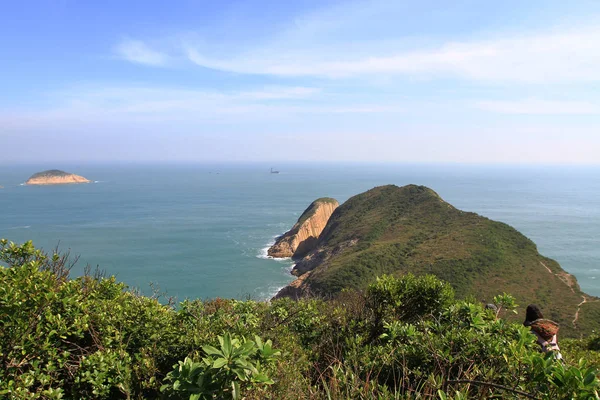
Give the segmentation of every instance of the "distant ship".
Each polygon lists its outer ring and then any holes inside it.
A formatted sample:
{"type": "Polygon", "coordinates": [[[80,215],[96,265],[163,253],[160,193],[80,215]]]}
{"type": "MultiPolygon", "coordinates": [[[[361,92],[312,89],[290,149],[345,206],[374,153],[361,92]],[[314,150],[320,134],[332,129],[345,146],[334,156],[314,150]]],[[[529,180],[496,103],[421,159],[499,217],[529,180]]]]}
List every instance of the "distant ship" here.
{"type": "Polygon", "coordinates": [[[271,167],[270,173],[273,174],[278,174],[281,172],[279,171],[275,170],[271,167]]]}

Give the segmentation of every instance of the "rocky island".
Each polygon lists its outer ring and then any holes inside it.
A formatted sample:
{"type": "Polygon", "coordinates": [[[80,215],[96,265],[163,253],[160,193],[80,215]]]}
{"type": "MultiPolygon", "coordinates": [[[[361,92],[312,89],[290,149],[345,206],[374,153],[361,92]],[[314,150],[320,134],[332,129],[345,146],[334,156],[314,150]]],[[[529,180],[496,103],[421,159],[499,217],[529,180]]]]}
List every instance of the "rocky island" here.
{"type": "Polygon", "coordinates": [[[275,258],[285,258],[289,257],[298,258],[305,255],[314,248],[317,242],[318,238],[334,211],[339,205],[338,201],[332,198],[319,198],[310,204],[309,206],[302,214],[290,231],[277,238],[275,244],[268,249],[268,255],[275,258]]]}
{"type": "Polygon", "coordinates": [[[535,243],[510,226],[470,212],[461,211],[445,201],[434,191],[424,186],[410,185],[402,187],[390,185],[375,188],[351,198],[335,210],[309,252],[298,260],[292,272],[298,279],[280,291],[275,298],[288,297],[295,298],[316,296],[329,298],[346,289],[364,289],[378,277],[384,274],[399,276],[409,273],[417,275],[432,274],[452,285],[458,297],[465,298],[472,296],[486,304],[495,296],[502,293],[511,293],[520,305],[535,303],[544,307],[549,318],[561,323],[561,331],[568,336],[587,334],[598,327],[597,319],[600,314],[600,299],[582,292],[575,277],[565,272],[557,262],[539,254],[535,243]]]}
{"type": "Polygon", "coordinates": [[[53,185],[66,184],[89,183],[90,181],[84,177],[59,170],[48,170],[46,171],[40,172],[33,175],[26,181],[25,185],[53,185]]]}

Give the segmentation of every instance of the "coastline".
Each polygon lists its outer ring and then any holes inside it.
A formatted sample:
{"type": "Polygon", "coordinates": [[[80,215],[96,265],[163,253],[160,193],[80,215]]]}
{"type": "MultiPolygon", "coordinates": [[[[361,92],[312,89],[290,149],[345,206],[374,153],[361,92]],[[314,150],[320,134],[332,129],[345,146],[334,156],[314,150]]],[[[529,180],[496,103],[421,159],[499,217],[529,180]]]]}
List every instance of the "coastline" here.
{"type": "MultiPolygon", "coordinates": [[[[281,237],[282,234],[273,236],[267,246],[259,249],[259,254],[256,255],[256,259],[257,258],[265,260],[271,260],[283,265],[283,262],[288,262],[286,266],[282,268],[282,271],[286,271],[288,277],[296,279],[291,273],[296,264],[297,263],[293,262],[291,257],[276,258],[268,255],[268,249],[274,245],[277,238],[281,237]]],[[[262,301],[270,301],[278,292],[288,285],[294,280],[292,279],[287,284],[280,286],[269,286],[266,292],[266,297],[262,296],[262,301]]]]}
{"type": "Polygon", "coordinates": [[[102,182],[98,184],[22,190],[19,185],[35,166],[20,166],[2,169],[0,179],[5,188],[0,194],[0,204],[7,212],[0,214],[0,231],[10,240],[19,243],[32,239],[36,246],[52,250],[60,240],[61,247],[81,256],[80,267],[73,268],[73,275],[78,274],[85,264],[98,265],[121,280],[150,294],[148,282],[155,282],[179,298],[244,297],[248,292],[267,300],[269,292],[295,279],[285,269],[292,265],[292,261],[267,258],[263,250],[297,218],[305,206],[319,196],[328,195],[343,201],[356,194],[383,183],[426,183],[455,206],[513,226],[536,243],[541,254],[556,260],[568,272],[576,276],[583,291],[592,295],[600,296],[599,249],[595,239],[600,233],[600,210],[597,206],[600,184],[597,178],[600,169],[480,168],[420,166],[344,167],[311,165],[286,167],[288,180],[274,179],[259,166],[228,166],[220,175],[208,174],[209,166],[115,165],[101,166],[70,167],[102,182]],[[129,240],[129,245],[123,247],[123,239],[129,240]]]}

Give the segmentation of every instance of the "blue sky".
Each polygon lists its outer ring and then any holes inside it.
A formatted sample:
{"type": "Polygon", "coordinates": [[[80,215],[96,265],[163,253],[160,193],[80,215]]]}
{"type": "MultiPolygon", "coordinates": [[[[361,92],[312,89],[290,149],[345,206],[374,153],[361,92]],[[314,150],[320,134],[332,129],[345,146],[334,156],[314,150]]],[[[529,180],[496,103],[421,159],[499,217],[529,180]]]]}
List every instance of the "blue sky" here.
{"type": "Polygon", "coordinates": [[[600,150],[600,2],[594,1],[418,1],[387,0],[371,1],[125,1],[24,0],[0,2],[0,157],[3,162],[200,161],[362,161],[504,163],[597,163],[600,150]]]}

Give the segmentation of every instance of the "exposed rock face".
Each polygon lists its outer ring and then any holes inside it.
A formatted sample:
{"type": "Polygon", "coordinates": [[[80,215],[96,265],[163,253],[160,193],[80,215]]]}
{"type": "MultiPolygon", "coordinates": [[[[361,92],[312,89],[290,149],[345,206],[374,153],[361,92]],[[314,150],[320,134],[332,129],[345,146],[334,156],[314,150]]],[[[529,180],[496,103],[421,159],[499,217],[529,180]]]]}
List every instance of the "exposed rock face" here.
{"type": "Polygon", "coordinates": [[[316,200],[305,210],[291,230],[287,232],[276,240],[275,244],[268,250],[268,255],[275,258],[292,257],[296,258],[303,256],[315,248],[320,235],[334,211],[340,205],[335,199],[329,198],[321,198],[316,200]]]}
{"type": "Polygon", "coordinates": [[[47,171],[40,172],[31,176],[26,182],[27,185],[49,185],[66,184],[85,183],[89,183],[90,181],[84,177],[62,171],[58,170],[49,170],[47,171]]]}
{"type": "Polygon", "coordinates": [[[351,239],[346,241],[342,242],[331,249],[320,248],[316,245],[315,249],[307,254],[295,264],[291,272],[294,275],[300,277],[316,268],[318,266],[324,263],[333,257],[335,257],[340,254],[346,249],[356,245],[359,241],[359,239],[351,239]]]}
{"type": "Polygon", "coordinates": [[[281,289],[272,299],[276,299],[288,297],[297,300],[304,297],[307,297],[310,293],[308,289],[309,288],[304,285],[304,281],[309,277],[311,272],[310,271],[305,273],[292,282],[288,285],[281,289]]]}

